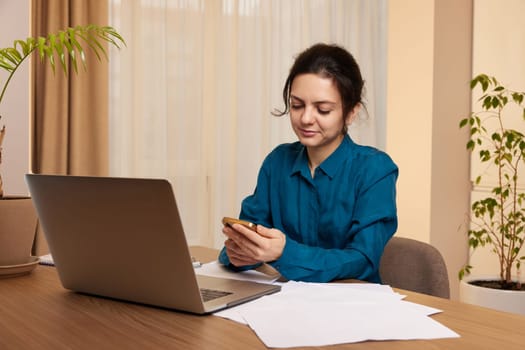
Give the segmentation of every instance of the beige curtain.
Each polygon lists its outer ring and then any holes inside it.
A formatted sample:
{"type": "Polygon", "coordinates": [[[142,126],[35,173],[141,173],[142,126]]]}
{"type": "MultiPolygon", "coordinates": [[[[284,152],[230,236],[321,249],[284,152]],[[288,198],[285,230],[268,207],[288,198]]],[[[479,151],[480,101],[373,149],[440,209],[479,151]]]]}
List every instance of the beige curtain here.
{"type": "Polygon", "coordinates": [[[223,243],[221,216],[237,216],[243,198],[253,192],[259,167],[266,154],[278,144],[297,140],[286,117],[274,117],[269,113],[275,108],[282,108],[282,88],[294,56],[311,44],[318,42],[335,42],[348,48],[360,63],[366,83],[367,112],[350,131],[356,141],[380,147],[384,144],[384,124],[386,97],[386,0],[110,0],[110,23],[119,30],[127,40],[127,49],[114,52],[111,58],[110,103],[110,174],[119,176],[156,177],[168,179],[173,186],[189,243],[217,247],[223,243]]]}
{"type": "MultiPolygon", "coordinates": [[[[31,84],[32,88],[32,133],[31,156],[32,172],[39,173],[85,175],[108,175],[108,130],[107,126],[108,110],[108,63],[104,60],[99,62],[94,54],[87,49],[87,71],[80,67],[78,76],[72,73],[67,78],[58,67],[54,74],[49,64],[41,64],[40,59],[34,58],[31,84]]],[[[77,25],[95,24],[106,25],[108,21],[108,5],[106,0],[89,1],[81,0],[32,0],[32,36],[44,35],[77,25]]]]}
{"type": "MultiPolygon", "coordinates": [[[[87,71],[80,68],[78,76],[73,73],[66,77],[59,66],[54,74],[49,64],[42,64],[39,58],[33,58],[31,80],[31,171],[36,173],[83,175],[108,175],[108,65],[106,61],[99,62],[93,53],[87,50],[87,71]]],[[[88,1],[80,0],[31,0],[31,32],[33,37],[42,36],[77,25],[95,24],[106,25],[108,21],[107,0],[88,1]]],[[[33,254],[41,255],[48,253],[48,248],[40,228],[35,239],[33,254]]]]}

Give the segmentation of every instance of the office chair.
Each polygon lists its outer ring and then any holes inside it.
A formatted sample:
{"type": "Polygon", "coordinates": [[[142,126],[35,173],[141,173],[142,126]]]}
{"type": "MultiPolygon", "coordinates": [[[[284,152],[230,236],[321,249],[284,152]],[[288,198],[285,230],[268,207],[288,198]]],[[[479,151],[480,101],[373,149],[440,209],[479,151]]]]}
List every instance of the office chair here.
{"type": "Polygon", "coordinates": [[[386,246],[380,262],[379,272],[383,283],[393,287],[435,296],[449,299],[450,295],[450,290],[447,269],[443,258],[439,251],[430,244],[412,239],[399,237],[392,237],[386,246]]]}

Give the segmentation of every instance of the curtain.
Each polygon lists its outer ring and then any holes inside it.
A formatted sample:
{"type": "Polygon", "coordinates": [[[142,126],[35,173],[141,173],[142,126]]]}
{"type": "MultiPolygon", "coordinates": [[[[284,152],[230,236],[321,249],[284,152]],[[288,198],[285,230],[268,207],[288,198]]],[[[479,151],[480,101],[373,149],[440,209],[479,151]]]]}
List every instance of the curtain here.
{"type": "MultiPolygon", "coordinates": [[[[78,75],[72,74],[66,77],[58,66],[55,74],[49,64],[42,64],[37,56],[33,59],[31,85],[32,95],[31,118],[32,136],[31,156],[32,172],[39,173],[85,175],[108,175],[108,169],[108,63],[103,60],[99,62],[91,50],[86,49],[87,69],[79,68],[78,75]]],[[[79,0],[31,0],[32,20],[32,37],[42,36],[77,25],[97,24],[108,25],[108,4],[106,0],[89,1],[79,0]]]]}
{"type": "Polygon", "coordinates": [[[167,178],[173,186],[189,245],[196,244],[219,247],[223,241],[220,221],[223,216],[238,216],[242,199],[253,192],[259,167],[269,151],[279,143],[296,141],[287,117],[273,117],[270,111],[283,108],[282,89],[294,56],[315,42],[337,43],[347,48],[359,61],[366,84],[366,110],[349,130],[355,141],[383,148],[386,92],[386,0],[264,0],[110,0],[110,23],[122,33],[128,44],[127,49],[112,53],[110,61],[110,174],[117,176],[167,178]]]}
{"type": "MultiPolygon", "coordinates": [[[[70,74],[67,78],[58,66],[54,74],[49,64],[42,64],[36,55],[32,60],[31,87],[31,171],[35,173],[83,175],[108,175],[108,64],[104,61],[99,62],[94,54],[88,48],[86,52],[87,62],[87,71],[79,67],[78,75],[70,74]]],[[[31,33],[33,37],[42,36],[77,25],[96,24],[105,26],[108,22],[108,4],[106,0],[89,1],[79,0],[31,0],[31,33]]],[[[39,227],[34,243],[33,254],[42,255],[48,252],[47,244],[39,227]]]]}

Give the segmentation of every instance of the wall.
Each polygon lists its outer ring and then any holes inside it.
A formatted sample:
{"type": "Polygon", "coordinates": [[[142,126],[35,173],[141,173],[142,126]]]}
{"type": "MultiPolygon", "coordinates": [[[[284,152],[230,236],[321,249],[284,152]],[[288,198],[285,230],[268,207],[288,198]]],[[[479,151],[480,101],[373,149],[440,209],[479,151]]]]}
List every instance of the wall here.
{"type": "MultiPolygon", "coordinates": [[[[502,6],[502,2],[495,0],[475,0],[474,21],[473,60],[473,74],[485,73],[494,76],[501,82],[518,91],[525,91],[525,37],[525,25],[523,25],[523,13],[525,13],[525,0],[505,0],[505,6],[502,6]]],[[[477,200],[486,197],[487,193],[496,183],[496,175],[489,168],[487,172],[487,164],[479,162],[478,158],[475,154],[472,159],[472,176],[473,180],[478,174],[485,173],[484,182],[473,188],[472,199],[477,200]]],[[[470,262],[473,267],[472,274],[499,274],[499,263],[496,256],[486,248],[477,250],[472,256],[470,262]]],[[[506,114],[513,122],[512,127],[523,132],[523,122],[520,114],[517,110],[515,115],[506,114]]],[[[477,102],[477,96],[473,102],[472,111],[480,111],[481,107],[477,102]]],[[[521,180],[520,188],[525,191],[525,183],[521,180]]],[[[521,166],[522,178],[525,167],[521,166]]]]}
{"type": "Polygon", "coordinates": [[[465,234],[457,230],[469,209],[469,158],[464,146],[468,137],[465,131],[460,131],[458,127],[459,120],[470,112],[470,96],[469,83],[471,75],[472,0],[390,0],[389,5],[387,128],[387,151],[399,165],[400,173],[398,184],[398,204],[399,224],[398,235],[431,243],[440,250],[447,264],[451,286],[451,298],[456,299],[458,295],[457,271],[467,260],[468,251],[465,234]]]}
{"type": "MultiPolygon", "coordinates": [[[[0,126],[6,125],[6,134],[3,145],[3,155],[2,164],[0,169],[4,184],[5,195],[28,194],[23,175],[29,170],[29,62],[24,62],[11,81],[8,90],[0,107],[0,114],[2,118],[0,126]]],[[[0,48],[12,46],[15,39],[26,39],[29,35],[30,1],[14,1],[0,1],[0,48]]],[[[8,77],[2,70],[0,74],[0,81],[2,85],[8,77]]]]}

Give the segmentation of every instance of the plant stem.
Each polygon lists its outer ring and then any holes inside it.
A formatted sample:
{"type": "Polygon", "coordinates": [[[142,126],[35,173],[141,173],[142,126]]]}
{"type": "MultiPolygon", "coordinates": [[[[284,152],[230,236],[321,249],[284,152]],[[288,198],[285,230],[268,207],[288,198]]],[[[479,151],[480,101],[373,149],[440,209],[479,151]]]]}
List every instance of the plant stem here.
{"type": "Polygon", "coordinates": [[[500,196],[500,204],[501,204],[499,208],[501,244],[499,245],[500,251],[500,279],[509,282],[508,279],[509,274],[508,267],[507,256],[505,252],[505,233],[503,229],[504,217],[504,204],[503,173],[502,175],[503,169],[502,163],[504,160],[502,153],[503,144],[504,140],[504,129],[502,121],[502,107],[498,107],[497,117],[500,131],[501,135],[501,140],[495,142],[497,152],[498,170],[498,182],[500,189],[499,198],[500,196]]]}
{"type": "Polygon", "coordinates": [[[36,48],[35,46],[34,48],[27,53],[14,68],[14,69],[11,70],[0,94],[0,104],[1,104],[7,88],[14,74],[20,66],[25,60],[36,48]]]}

